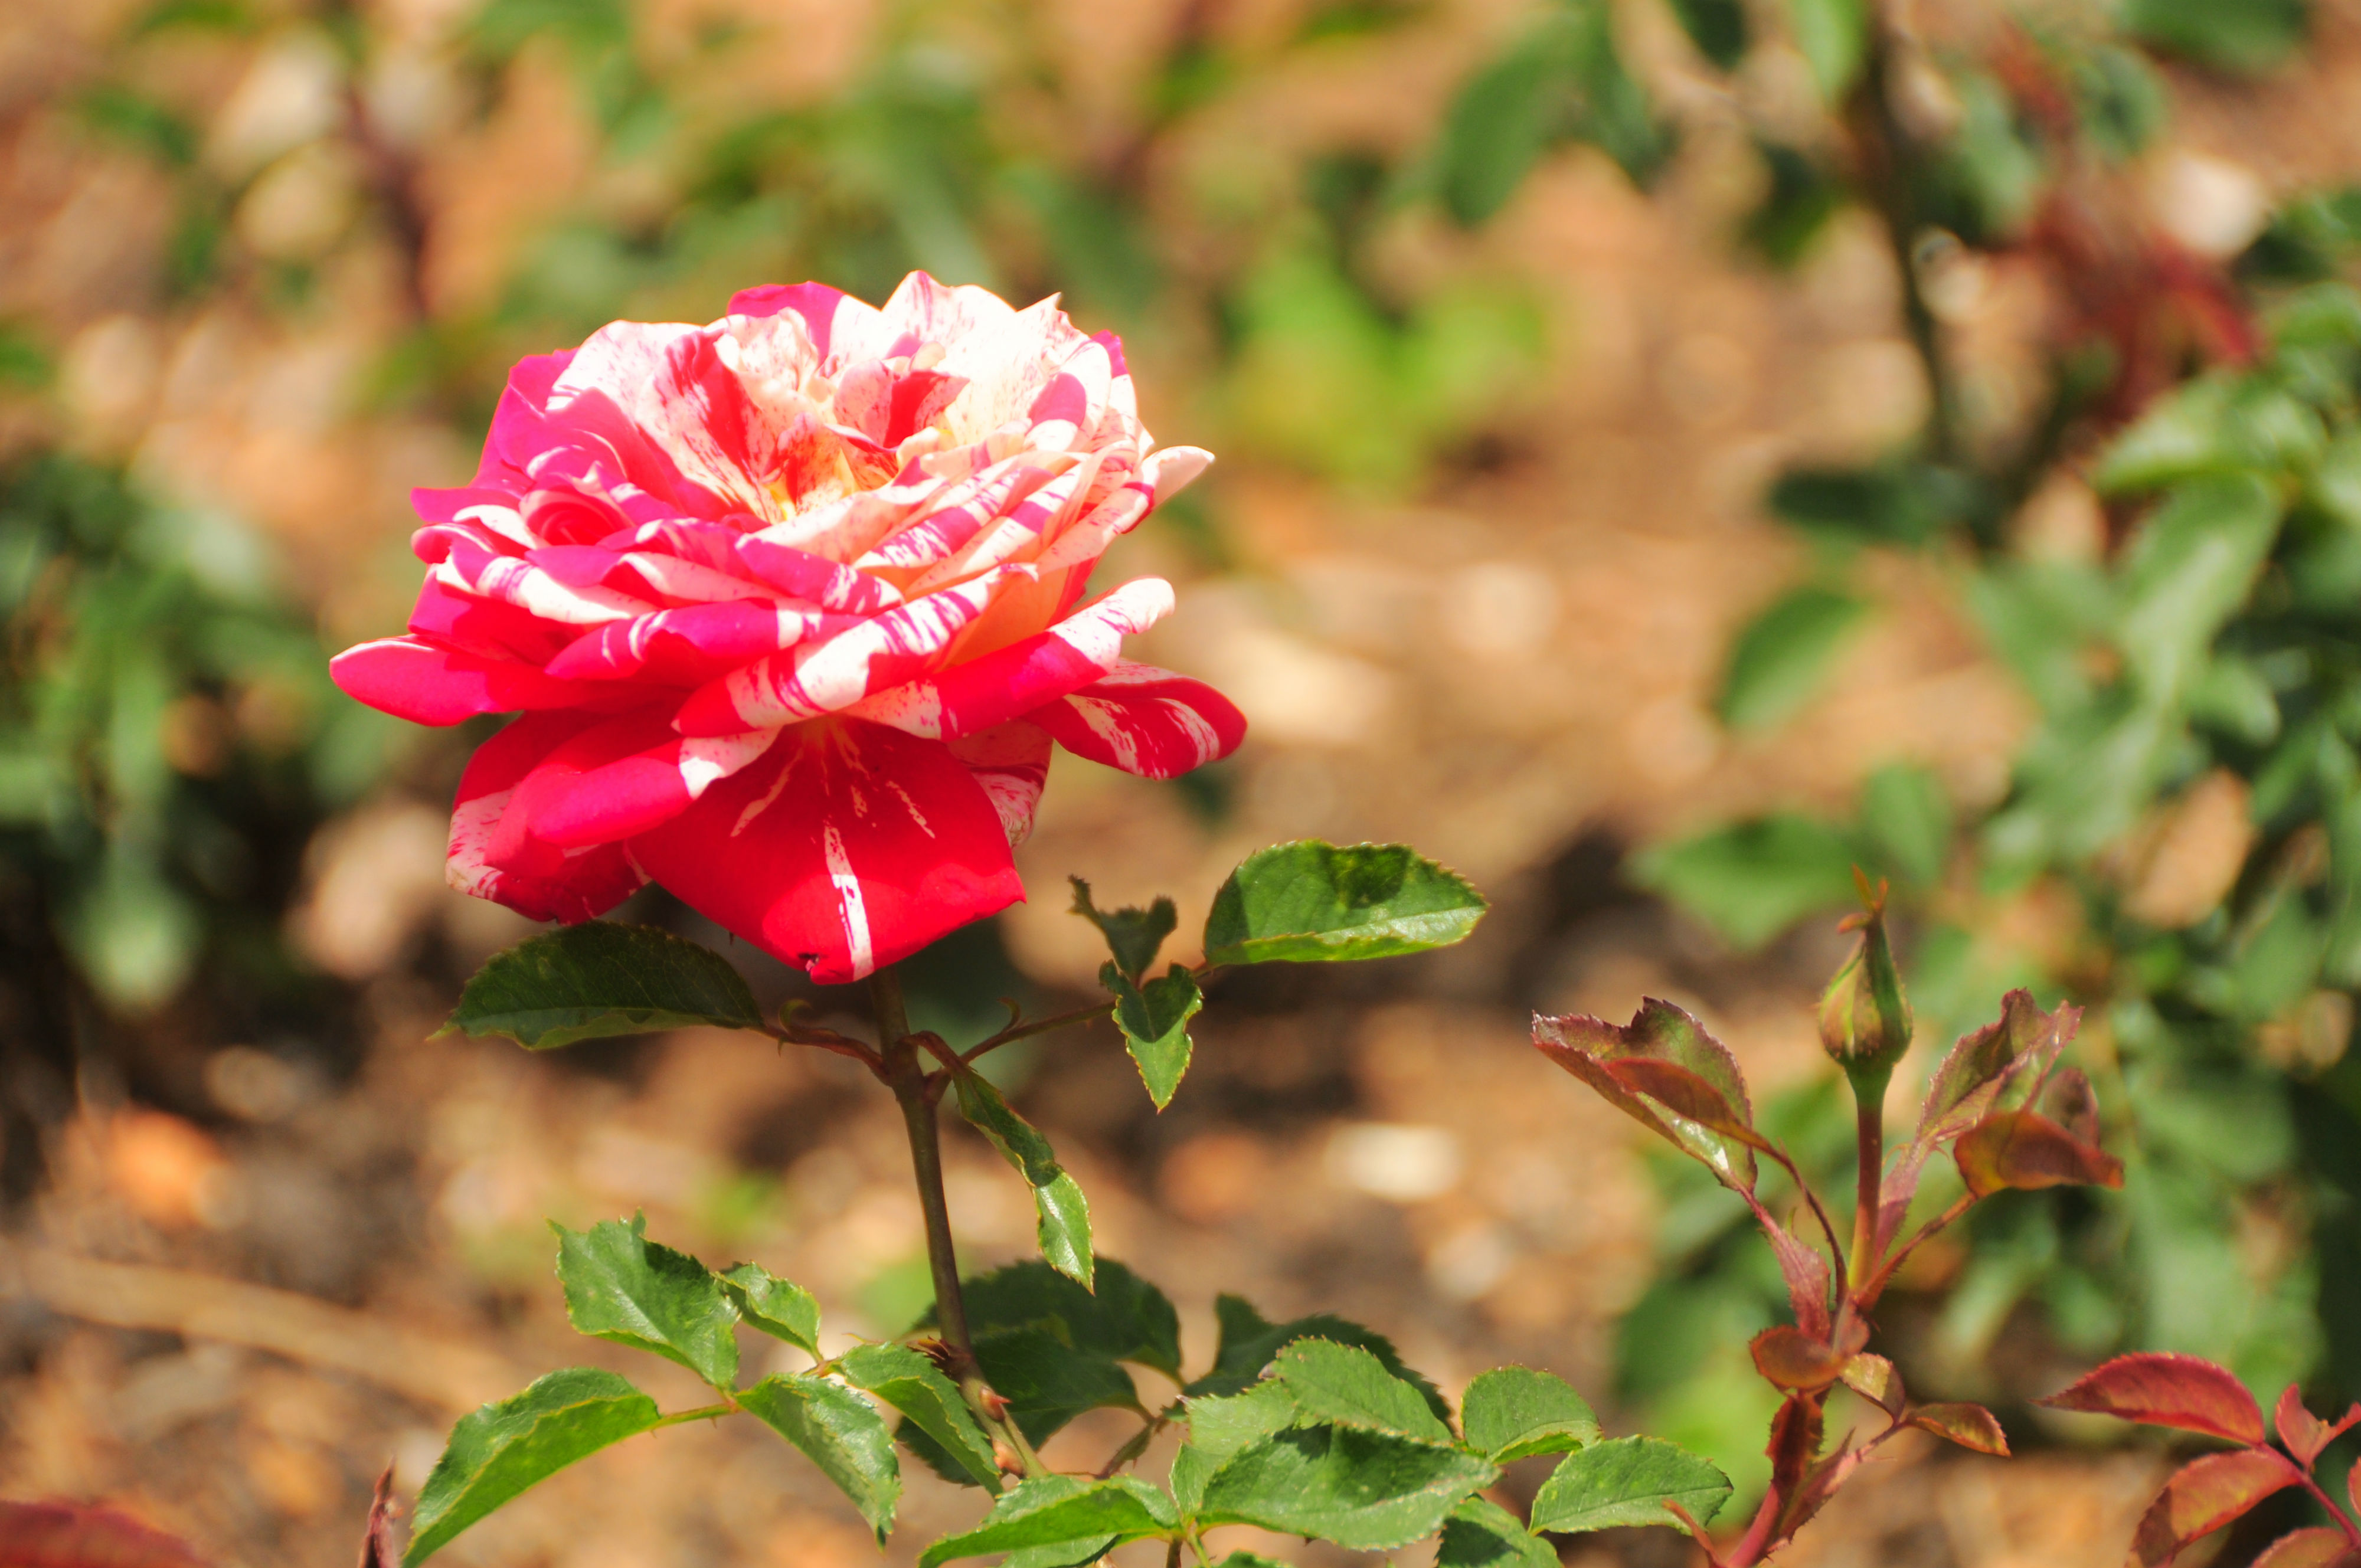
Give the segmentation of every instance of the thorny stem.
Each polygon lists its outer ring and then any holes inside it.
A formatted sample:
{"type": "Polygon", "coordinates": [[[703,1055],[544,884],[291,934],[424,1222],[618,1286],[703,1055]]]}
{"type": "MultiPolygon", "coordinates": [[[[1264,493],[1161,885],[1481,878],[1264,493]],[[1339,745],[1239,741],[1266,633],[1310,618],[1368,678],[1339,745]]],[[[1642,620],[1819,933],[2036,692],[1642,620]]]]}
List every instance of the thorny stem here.
{"type": "Polygon", "coordinates": [[[1892,1069],[1888,1066],[1847,1073],[1856,1099],[1858,1161],[1857,1214],[1848,1276],[1852,1294],[1860,1293],[1877,1266],[1877,1241],[1883,1162],[1883,1101],[1892,1069]]]}
{"type": "Polygon", "coordinates": [[[983,1377],[975,1357],[961,1286],[943,1182],[938,1119],[917,1046],[912,1039],[898,980],[888,966],[872,975],[871,990],[880,1036],[881,1076],[893,1090],[903,1112],[923,1215],[937,1306],[937,1326],[953,1355],[952,1376],[980,1422],[1016,1454],[1028,1478],[1049,1473],[1002,1401],[983,1377]]]}

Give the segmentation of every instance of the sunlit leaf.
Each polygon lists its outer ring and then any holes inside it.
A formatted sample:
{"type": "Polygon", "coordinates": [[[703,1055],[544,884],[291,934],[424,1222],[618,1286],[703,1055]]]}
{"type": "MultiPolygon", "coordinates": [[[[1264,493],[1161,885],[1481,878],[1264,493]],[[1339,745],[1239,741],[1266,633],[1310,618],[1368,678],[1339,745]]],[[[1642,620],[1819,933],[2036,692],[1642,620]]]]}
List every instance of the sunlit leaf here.
{"type": "Polygon", "coordinates": [[[1078,1185],[1059,1163],[1048,1140],[1010,1107],[996,1087],[970,1069],[953,1074],[954,1091],[961,1114],[987,1138],[1032,1189],[1037,1209],[1038,1243],[1044,1258],[1059,1270],[1088,1287],[1093,1279],[1093,1252],[1088,1205],[1078,1185]]]}
{"type": "Polygon", "coordinates": [[[925,1356],[903,1344],[856,1345],[840,1360],[839,1369],[849,1383],[878,1396],[902,1414],[910,1426],[931,1439],[937,1452],[958,1466],[972,1483],[996,1494],[1001,1480],[992,1446],[955,1385],[925,1356]]]}
{"type": "Polygon", "coordinates": [[[739,1362],[734,1331],[740,1312],[720,1278],[694,1257],[644,1238],[644,1214],[627,1222],[603,1222],[581,1234],[551,1224],[559,1240],[557,1272],[564,1288],[569,1320],[578,1332],[662,1355],[689,1368],[716,1387],[727,1389],[733,1385],[739,1362]]]}
{"type": "Polygon", "coordinates": [[[1111,962],[1102,967],[1101,981],[1117,999],[1113,1017],[1158,1111],[1167,1108],[1189,1066],[1193,1049],[1188,1025],[1204,1003],[1196,979],[1184,966],[1175,963],[1166,975],[1137,986],[1111,962]]]}
{"type": "Polygon", "coordinates": [[[403,1559],[407,1566],[423,1562],[457,1534],[555,1471],[622,1439],[654,1428],[660,1419],[656,1403],[620,1376],[598,1369],[574,1368],[548,1374],[511,1398],[483,1406],[456,1424],[448,1444],[420,1491],[412,1519],[412,1536],[403,1559]]]}
{"type": "Polygon", "coordinates": [[[1667,1063],[1697,1077],[1716,1097],[1720,1107],[1741,1124],[1751,1125],[1752,1111],[1743,1079],[1732,1056],[1693,1016],[1669,1003],[1649,998],[1626,1026],[1583,1015],[1534,1018],[1534,1046],[1620,1109],[1708,1167],[1719,1181],[1745,1192],[1752,1191],[1756,1174],[1753,1150],[1745,1139],[1690,1117],[1620,1080],[1611,1070],[1618,1062],[1637,1058],[1667,1063]]]}
{"type": "Polygon", "coordinates": [[[884,1422],[872,1406],[839,1383],[806,1374],[775,1375],[735,1395],[738,1405],[779,1432],[802,1452],[843,1492],[871,1526],[881,1545],[889,1532],[901,1492],[899,1468],[884,1422]]]}
{"type": "Polygon", "coordinates": [[[2055,1409],[2115,1416],[2119,1419],[2202,1432],[2243,1444],[2260,1444],[2266,1440],[2262,1413],[2246,1387],[2226,1369],[2192,1355],[2144,1352],[2117,1356],[2058,1393],[2034,1402],[2055,1409]]]}
{"type": "Polygon", "coordinates": [[[1216,894],[1204,933],[1205,958],[1215,964],[1363,959],[1413,953],[1456,943],[1469,934],[1488,905],[1466,880],[1403,845],[1365,844],[1341,848],[1313,839],[1273,846],[1251,855],[1234,871],[1216,894]]]}
{"type": "Polygon", "coordinates": [[[796,1345],[817,1358],[821,1354],[818,1343],[820,1312],[816,1298],[798,1285],[777,1277],[757,1264],[739,1263],[719,1276],[739,1308],[742,1320],[754,1328],[796,1345]]]}
{"type": "Polygon", "coordinates": [[[1487,1371],[1470,1381],[1462,1406],[1463,1429],[1467,1442],[1499,1464],[1541,1453],[1568,1452],[1598,1440],[1599,1428],[1589,1405],[1572,1387],[1552,1374],[1513,1365],[1487,1371]]]}
{"type": "Polygon", "coordinates": [[[1456,1504],[1494,1481],[1499,1472],[1486,1461],[1455,1449],[1350,1427],[1314,1427],[1289,1430],[1257,1441],[1233,1455],[1207,1478],[1196,1519],[1202,1524],[1243,1523],[1289,1534],[1324,1539],[1354,1550],[1387,1551],[1433,1533],[1456,1504]]]}
{"type": "Polygon", "coordinates": [[[1303,1421],[1356,1427],[1441,1443],[1454,1442],[1454,1433],[1427,1404],[1422,1390],[1389,1374],[1373,1354],[1365,1348],[1307,1337],[1290,1343],[1276,1356],[1271,1376],[1287,1388],[1303,1421]]]}
{"type": "Polygon", "coordinates": [[[1063,1542],[1113,1538],[1119,1541],[1170,1532],[1178,1528],[1178,1517],[1169,1497],[1153,1486],[1128,1475],[1088,1482],[1063,1475],[1048,1475],[1026,1481],[1004,1493],[978,1527],[932,1544],[919,1558],[921,1568],[931,1568],[960,1558],[1063,1542]]]}
{"type": "Polygon", "coordinates": [[[1981,1406],[1969,1403],[1937,1403],[1915,1407],[1906,1417],[1908,1424],[1944,1438],[1958,1445],[1986,1454],[2006,1457],[2010,1452],[2004,1431],[1991,1412],[1981,1406]]]}
{"type": "Polygon", "coordinates": [[[1560,1559],[1551,1544],[1532,1533],[1514,1516],[1497,1504],[1477,1496],[1457,1505],[1444,1521],[1435,1558],[1436,1568],[1554,1568],[1560,1559]]]}
{"type": "Polygon", "coordinates": [[[2274,1449],[2254,1448],[2242,1451],[2204,1455],[2184,1466],[2171,1477],[2138,1523],[2133,1542],[2131,1561],[2141,1568],[2164,1568],[2186,1545],[2238,1519],[2268,1497],[2301,1482],[2301,1474],[2274,1449]]]}
{"type": "Polygon", "coordinates": [[[762,1028],[763,1017],[740,973],[712,950],[652,927],[591,921],[559,928],[494,956],[467,983],[445,1030],[506,1036],[533,1049],[553,1048],[590,1038],[706,1025],[734,1028],[762,1028]]]}
{"type": "Polygon", "coordinates": [[[1532,1506],[1532,1529],[1571,1533],[1630,1525],[1678,1525],[1665,1506],[1675,1503],[1700,1522],[1709,1522],[1731,1492],[1731,1482],[1710,1463],[1672,1443],[1652,1438],[1636,1436],[1598,1442],[1566,1457],[1543,1483],[1532,1506]]]}

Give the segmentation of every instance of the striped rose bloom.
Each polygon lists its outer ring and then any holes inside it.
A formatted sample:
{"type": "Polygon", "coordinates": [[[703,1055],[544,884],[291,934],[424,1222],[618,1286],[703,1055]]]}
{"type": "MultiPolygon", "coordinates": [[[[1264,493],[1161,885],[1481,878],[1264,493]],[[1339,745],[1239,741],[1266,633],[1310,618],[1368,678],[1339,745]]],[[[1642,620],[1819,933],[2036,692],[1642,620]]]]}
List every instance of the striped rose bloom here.
{"type": "Polygon", "coordinates": [[[582,920],[608,910],[652,878],[720,925],[826,982],[851,981],[1024,896],[1010,850],[1027,834],[1055,741],[1078,756],[1160,779],[1228,754],[1245,729],[1237,709],[1205,685],[1121,658],[1121,643],[1173,608],[1170,584],[1143,577],[1086,600],[1088,579],[1103,551],[1211,461],[1195,447],[1152,448],[1115,336],[1082,334],[1049,300],[1019,312],[985,291],[911,275],[881,310],[815,283],[747,291],[710,326],[613,323],[575,350],[523,360],[512,371],[471,486],[417,492],[416,553],[430,567],[405,635],[356,646],[333,662],[335,679],[353,697],[405,719],[443,726],[494,711],[522,714],[474,753],[457,789],[446,868],[452,885],[542,919],[582,920]]]}

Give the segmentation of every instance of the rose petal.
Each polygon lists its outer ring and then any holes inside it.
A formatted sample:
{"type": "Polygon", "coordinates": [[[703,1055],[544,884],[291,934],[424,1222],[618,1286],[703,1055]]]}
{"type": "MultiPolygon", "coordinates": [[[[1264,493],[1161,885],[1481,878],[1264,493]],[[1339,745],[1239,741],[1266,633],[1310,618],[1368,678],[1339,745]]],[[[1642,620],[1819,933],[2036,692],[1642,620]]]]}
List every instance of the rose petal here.
{"type": "Polygon", "coordinates": [[[500,903],[535,919],[577,921],[601,915],[642,886],[645,879],[620,845],[608,845],[568,854],[552,854],[546,864],[525,872],[494,867],[485,857],[521,782],[552,752],[601,720],[598,715],[526,714],[479,747],[462,773],[455,802],[446,863],[446,881],[458,891],[500,903]]]}
{"type": "Polygon", "coordinates": [[[850,982],[917,950],[951,929],[1016,902],[1023,895],[1000,815],[969,770],[947,747],[859,720],[836,719],[795,726],[753,765],[711,786],[696,805],[661,828],[630,841],[637,862],[692,907],[824,983],[850,982]]]}
{"type": "Polygon", "coordinates": [[[1147,778],[1169,779],[1228,755],[1243,740],[1246,721],[1235,705],[1205,684],[1146,665],[1122,663],[1101,681],[1026,715],[1074,754],[1147,778]]]}
{"type": "Polygon", "coordinates": [[[329,671],[337,686],[357,700],[398,718],[424,725],[448,726],[478,714],[571,707],[587,705],[613,707],[614,689],[554,678],[524,663],[434,646],[417,637],[396,637],[360,644],[332,659],[329,671]]]}

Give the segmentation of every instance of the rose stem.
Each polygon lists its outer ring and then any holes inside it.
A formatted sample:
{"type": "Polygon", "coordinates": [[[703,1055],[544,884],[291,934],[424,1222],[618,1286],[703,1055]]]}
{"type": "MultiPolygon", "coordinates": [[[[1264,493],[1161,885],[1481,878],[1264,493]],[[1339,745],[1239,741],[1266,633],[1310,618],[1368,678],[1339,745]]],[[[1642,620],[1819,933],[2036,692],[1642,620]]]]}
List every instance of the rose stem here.
{"type": "Polygon", "coordinates": [[[878,969],[870,979],[885,1078],[902,1108],[924,1221],[931,1274],[935,1288],[938,1328],[953,1351],[955,1380],[977,1418],[1016,1454],[1028,1476],[1047,1474],[1035,1451],[983,1376],[973,1351],[961,1285],[943,1181],[938,1118],[917,1047],[910,1041],[906,1007],[896,975],[890,966],[878,969]]]}
{"type": "Polygon", "coordinates": [[[1857,1103],[1858,1182],[1857,1214],[1849,1274],[1851,1291],[1859,1291],[1867,1284],[1877,1264],[1877,1244],[1883,1157],[1883,1103],[1892,1069],[1889,1066],[1847,1072],[1857,1103]]]}

